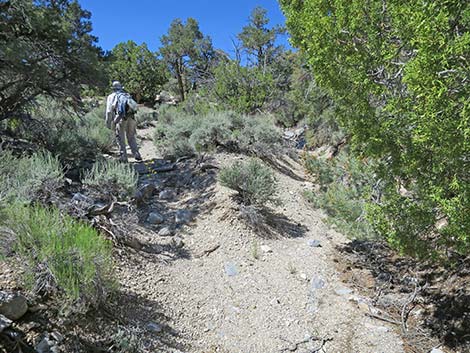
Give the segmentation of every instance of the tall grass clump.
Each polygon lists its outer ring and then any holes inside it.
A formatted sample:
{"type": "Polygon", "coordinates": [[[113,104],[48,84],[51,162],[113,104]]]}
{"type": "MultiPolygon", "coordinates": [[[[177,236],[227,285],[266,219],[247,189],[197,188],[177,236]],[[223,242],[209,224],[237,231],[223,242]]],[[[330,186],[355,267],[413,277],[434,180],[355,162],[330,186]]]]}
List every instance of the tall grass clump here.
{"type": "Polygon", "coordinates": [[[16,157],[9,151],[2,151],[0,155],[0,179],[2,183],[2,194],[5,199],[23,201],[31,201],[47,183],[48,188],[53,190],[61,185],[64,176],[61,164],[58,159],[48,152],[41,152],[31,155],[33,156],[16,157]]]}
{"type": "Polygon", "coordinates": [[[55,294],[68,302],[79,302],[83,304],[96,306],[104,301],[107,295],[112,288],[112,268],[111,243],[103,238],[91,227],[68,216],[63,214],[56,208],[45,208],[38,206],[25,206],[19,203],[11,203],[2,210],[3,215],[1,233],[9,232],[13,237],[13,251],[25,262],[25,281],[35,293],[42,294],[55,294]]]}
{"type": "Polygon", "coordinates": [[[86,172],[82,181],[85,185],[110,191],[114,194],[122,195],[124,196],[132,194],[135,190],[137,185],[138,176],[132,166],[114,160],[104,161],[102,160],[95,163],[89,172],[86,172]]]}

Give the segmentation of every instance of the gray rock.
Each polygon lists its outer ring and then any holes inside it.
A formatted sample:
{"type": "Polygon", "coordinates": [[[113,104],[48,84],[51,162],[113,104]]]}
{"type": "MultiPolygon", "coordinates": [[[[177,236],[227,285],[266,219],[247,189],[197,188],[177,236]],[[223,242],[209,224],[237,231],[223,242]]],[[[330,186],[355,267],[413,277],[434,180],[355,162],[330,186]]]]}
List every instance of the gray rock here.
{"type": "Polygon", "coordinates": [[[12,320],[9,319],[3,315],[0,315],[0,333],[6,328],[10,327],[12,323],[12,320]]]}
{"type": "Polygon", "coordinates": [[[437,348],[433,348],[430,353],[445,353],[445,352],[437,348]]]}
{"type": "Polygon", "coordinates": [[[178,210],[175,215],[175,222],[178,224],[186,224],[191,222],[193,217],[191,212],[187,210],[178,210]]]}
{"type": "Polygon", "coordinates": [[[50,334],[52,335],[50,335],[52,339],[59,343],[61,343],[64,339],[64,337],[59,332],[55,331],[50,334]]]}
{"type": "Polygon", "coordinates": [[[174,199],[176,195],[174,191],[169,189],[165,189],[159,193],[159,198],[163,200],[170,200],[174,199]]]}
{"type": "Polygon", "coordinates": [[[321,244],[319,240],[318,240],[310,239],[312,240],[308,240],[308,245],[311,247],[321,247],[321,244]]]}
{"type": "Polygon", "coordinates": [[[291,131],[284,131],[283,135],[285,139],[293,139],[295,136],[295,132],[291,131]]]}
{"type": "Polygon", "coordinates": [[[74,202],[83,202],[92,204],[94,202],[91,198],[78,192],[73,195],[72,200],[74,202]]]}
{"type": "Polygon", "coordinates": [[[35,348],[37,352],[38,353],[59,353],[59,350],[57,346],[56,347],[56,342],[52,340],[47,337],[44,337],[36,346],[35,348]]]}
{"type": "Polygon", "coordinates": [[[142,202],[147,199],[148,199],[155,193],[156,189],[156,188],[155,184],[151,183],[147,183],[138,188],[134,196],[134,199],[138,202],[142,202]]]}
{"type": "Polygon", "coordinates": [[[185,245],[183,240],[177,237],[175,238],[173,238],[172,241],[173,246],[179,249],[183,248],[184,246],[185,245]]]}
{"type": "Polygon", "coordinates": [[[164,222],[164,218],[160,213],[156,212],[150,212],[147,218],[147,222],[151,224],[159,224],[164,222]]]}
{"type": "Polygon", "coordinates": [[[14,294],[1,291],[0,294],[0,314],[3,315],[9,319],[14,321],[20,318],[27,312],[28,308],[27,301],[25,297],[19,294],[14,294]]]}
{"type": "Polygon", "coordinates": [[[262,252],[267,253],[272,253],[273,251],[269,246],[265,245],[261,245],[260,248],[262,252]]]}
{"type": "Polygon", "coordinates": [[[335,290],[335,292],[336,294],[341,296],[350,294],[354,291],[352,289],[344,287],[342,287],[335,290]]]}
{"type": "Polygon", "coordinates": [[[169,236],[173,235],[173,232],[169,227],[165,227],[161,229],[160,230],[158,233],[159,236],[169,236]]]}
{"type": "Polygon", "coordinates": [[[163,327],[157,323],[151,322],[146,325],[147,330],[154,333],[159,333],[163,331],[163,327]]]}
{"type": "Polygon", "coordinates": [[[300,137],[298,136],[302,136],[305,132],[305,128],[301,127],[302,128],[299,128],[295,130],[294,131],[295,136],[300,137]]]}
{"type": "Polygon", "coordinates": [[[238,271],[234,263],[229,262],[224,265],[224,269],[226,274],[231,277],[236,276],[238,273],[238,271]]]}
{"type": "Polygon", "coordinates": [[[325,281],[321,278],[316,276],[311,279],[310,283],[312,291],[316,289],[320,289],[324,288],[325,284],[325,281]]]}

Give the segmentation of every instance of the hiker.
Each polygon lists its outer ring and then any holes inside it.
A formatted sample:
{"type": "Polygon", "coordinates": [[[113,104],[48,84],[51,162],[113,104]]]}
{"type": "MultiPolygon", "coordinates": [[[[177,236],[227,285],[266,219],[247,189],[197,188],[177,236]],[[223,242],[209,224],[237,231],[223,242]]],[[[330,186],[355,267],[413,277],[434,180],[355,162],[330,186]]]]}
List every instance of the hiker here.
{"type": "Polygon", "coordinates": [[[132,98],[129,93],[125,92],[123,87],[119,81],[113,81],[112,86],[113,92],[107,97],[106,114],[106,123],[107,127],[115,131],[116,135],[116,139],[118,143],[120,151],[120,160],[127,163],[126,137],[134,157],[137,161],[141,161],[142,159],[137,146],[136,137],[136,125],[135,114],[137,110],[137,103],[132,98]]]}

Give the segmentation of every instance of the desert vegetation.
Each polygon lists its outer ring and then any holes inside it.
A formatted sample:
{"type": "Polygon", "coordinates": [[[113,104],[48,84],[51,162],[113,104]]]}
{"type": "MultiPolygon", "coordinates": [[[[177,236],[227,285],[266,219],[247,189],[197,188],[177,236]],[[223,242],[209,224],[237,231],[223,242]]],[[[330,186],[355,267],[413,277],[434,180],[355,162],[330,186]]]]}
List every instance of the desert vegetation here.
{"type": "MultiPolygon", "coordinates": [[[[161,255],[165,264],[182,259],[205,259],[223,245],[225,240],[191,254],[186,250],[183,235],[191,234],[188,224],[204,212],[217,214],[208,231],[229,219],[238,234],[257,236],[231,245],[249,244],[252,259],[262,260],[274,250],[262,243],[269,237],[301,238],[309,231],[303,224],[319,209],[327,216],[322,222],[352,240],[351,253],[370,251],[371,263],[361,260],[364,268],[375,263],[382,272],[376,274],[377,304],[383,292],[396,284],[411,297],[401,298],[399,320],[372,313],[377,319],[402,326],[401,335],[413,343],[407,328],[408,317],[419,301],[430,337],[462,351],[468,348],[468,323],[453,309],[468,310],[468,293],[457,289],[436,293],[429,289],[437,278],[469,278],[465,269],[470,253],[470,129],[469,118],[470,4],[455,0],[442,3],[415,0],[406,2],[343,0],[279,0],[279,4],[286,18],[285,26],[271,24],[267,10],[256,6],[232,40],[233,54],[217,49],[196,18],[173,19],[155,51],[126,37],[108,52],[99,47],[92,31],[91,14],[76,1],[40,1],[16,0],[0,2],[0,261],[18,270],[13,287],[28,296],[29,303],[44,303],[52,309],[47,326],[86,331],[88,317],[112,324],[112,333],[91,333],[86,340],[66,338],[66,349],[115,352],[150,351],[157,348],[153,335],[171,331],[139,312],[148,322],[131,321],[122,311],[136,303],[147,309],[158,305],[128,292],[117,283],[128,283],[116,262],[135,271],[148,265],[147,261],[126,258],[142,251],[147,256],[161,255]],[[149,153],[143,163],[121,163],[116,160],[115,132],[104,125],[105,96],[112,80],[119,80],[139,104],[136,120],[149,153]],[[416,270],[412,280],[397,279],[403,263],[416,270]],[[294,221],[283,215],[297,208],[303,219],[294,221]],[[280,45],[280,37],[290,35],[290,46],[280,45]],[[404,259],[399,263],[383,263],[386,257],[404,259]],[[230,195],[219,205],[217,195],[230,195]],[[301,199],[294,194],[301,184],[301,199]],[[222,215],[217,211],[231,205],[222,215]]],[[[0,327],[0,351],[32,351],[32,339],[23,337],[11,323],[0,327]]],[[[284,264],[290,277],[305,275],[293,258],[284,264]]],[[[230,277],[237,276],[239,268],[225,262],[223,271],[230,277]]],[[[311,288],[323,289],[322,279],[311,278],[311,288]]],[[[310,248],[322,247],[318,239],[310,239],[310,248]]],[[[148,274],[149,284],[157,274],[148,274]]]]}

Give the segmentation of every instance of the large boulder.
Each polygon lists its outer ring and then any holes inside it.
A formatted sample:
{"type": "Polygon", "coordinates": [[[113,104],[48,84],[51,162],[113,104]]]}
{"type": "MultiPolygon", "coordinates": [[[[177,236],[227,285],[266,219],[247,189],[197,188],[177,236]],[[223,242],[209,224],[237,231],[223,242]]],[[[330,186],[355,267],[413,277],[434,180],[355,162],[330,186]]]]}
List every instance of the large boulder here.
{"type": "Polygon", "coordinates": [[[27,312],[28,308],[27,301],[25,297],[19,294],[9,293],[0,290],[0,315],[2,315],[9,319],[14,321],[19,319],[27,312]]]}

